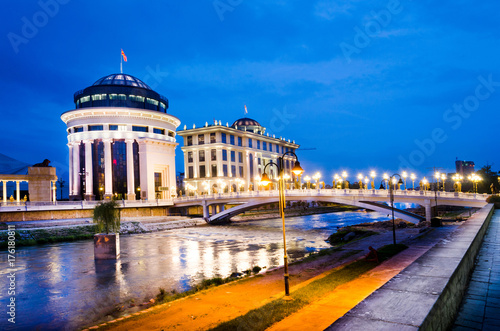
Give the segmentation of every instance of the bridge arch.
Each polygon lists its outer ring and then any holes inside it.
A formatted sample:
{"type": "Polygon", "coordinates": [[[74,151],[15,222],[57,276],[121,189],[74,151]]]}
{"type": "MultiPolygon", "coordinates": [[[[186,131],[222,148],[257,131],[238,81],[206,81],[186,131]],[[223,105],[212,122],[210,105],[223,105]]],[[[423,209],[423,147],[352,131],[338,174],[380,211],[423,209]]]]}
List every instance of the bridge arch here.
{"type": "MultiPolygon", "coordinates": [[[[268,197],[263,199],[251,199],[239,205],[223,211],[209,217],[205,217],[207,223],[215,224],[215,223],[228,221],[232,217],[247,211],[261,206],[279,202],[278,197],[268,197]]],[[[344,199],[337,197],[326,197],[317,196],[319,197],[287,197],[287,201],[292,201],[311,200],[311,198],[315,201],[336,203],[345,205],[349,205],[384,213],[391,213],[391,207],[388,206],[367,201],[360,201],[353,199],[344,199]]],[[[395,208],[395,217],[403,219],[413,223],[417,223],[426,218],[419,215],[395,208]]]]}

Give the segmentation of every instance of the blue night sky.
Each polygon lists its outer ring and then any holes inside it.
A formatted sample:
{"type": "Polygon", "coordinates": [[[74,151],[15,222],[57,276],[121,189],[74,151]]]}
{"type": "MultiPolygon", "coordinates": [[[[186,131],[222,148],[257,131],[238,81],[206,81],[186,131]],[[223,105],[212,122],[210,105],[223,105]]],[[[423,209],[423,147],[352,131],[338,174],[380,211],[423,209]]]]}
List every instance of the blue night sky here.
{"type": "MultiPolygon", "coordinates": [[[[372,169],[395,172],[411,167],[420,175],[429,175],[428,167],[437,166],[453,172],[455,158],[474,161],[477,169],[489,162],[495,171],[500,168],[500,158],[496,142],[499,134],[497,113],[500,108],[500,30],[498,26],[500,9],[499,1],[405,1],[262,1],[220,0],[192,1],[43,1],[11,1],[1,13],[1,78],[0,82],[1,142],[0,153],[28,163],[37,163],[48,157],[67,181],[68,154],[65,126],[60,119],[61,113],[73,109],[73,93],[90,85],[102,76],[119,72],[120,52],[122,47],[128,58],[123,71],[141,79],[170,101],[169,113],[180,118],[182,126],[202,125],[215,119],[231,123],[244,115],[244,105],[248,106],[248,116],[260,122],[270,134],[296,140],[303,148],[317,148],[297,152],[307,174],[320,170],[327,181],[336,172],[345,169],[352,173],[372,169]]],[[[177,148],[177,172],[183,169],[182,151],[177,148]]]]}

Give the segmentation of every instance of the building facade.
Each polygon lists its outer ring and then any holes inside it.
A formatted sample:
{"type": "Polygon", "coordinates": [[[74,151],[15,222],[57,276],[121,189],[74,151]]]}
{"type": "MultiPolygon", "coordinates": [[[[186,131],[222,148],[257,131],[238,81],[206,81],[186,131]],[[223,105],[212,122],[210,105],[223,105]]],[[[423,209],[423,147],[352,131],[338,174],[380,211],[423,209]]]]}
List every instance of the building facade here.
{"type": "Polygon", "coordinates": [[[120,199],[166,199],[176,192],[175,166],[176,130],[180,123],[179,119],[167,113],[168,100],[154,91],[142,81],[132,76],[124,74],[112,74],[97,80],[93,85],[75,93],[74,97],[75,109],[62,113],[61,118],[67,127],[69,154],[69,180],[70,200],[80,200],[109,199],[113,197],[120,199]]]}
{"type": "Polygon", "coordinates": [[[475,165],[473,161],[464,161],[456,160],[455,164],[456,166],[456,173],[461,175],[461,176],[465,178],[471,174],[475,173],[475,165]]]}
{"type": "MultiPolygon", "coordinates": [[[[294,152],[299,146],[293,141],[277,138],[265,133],[265,129],[257,121],[247,118],[237,120],[231,125],[221,125],[220,121],[210,125],[206,123],[204,127],[188,129],[185,127],[176,133],[184,138],[184,146],[181,148],[184,154],[185,175],[184,182],[186,191],[192,190],[200,194],[228,191],[257,190],[264,168],[270,161],[277,162],[278,157],[289,151],[294,152]]],[[[295,162],[295,157],[291,155],[284,155],[285,174],[289,176],[290,184],[295,178],[291,171],[295,162]]],[[[277,174],[277,169],[273,166],[269,166],[266,171],[271,178],[277,174]]]]}

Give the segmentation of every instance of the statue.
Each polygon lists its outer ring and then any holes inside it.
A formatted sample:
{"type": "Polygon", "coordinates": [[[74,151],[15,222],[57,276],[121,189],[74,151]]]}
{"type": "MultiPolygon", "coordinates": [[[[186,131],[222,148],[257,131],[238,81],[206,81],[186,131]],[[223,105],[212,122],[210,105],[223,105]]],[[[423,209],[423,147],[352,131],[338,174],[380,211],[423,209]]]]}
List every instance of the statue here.
{"type": "Polygon", "coordinates": [[[32,167],[49,167],[49,165],[51,161],[50,161],[47,159],[45,159],[42,163],[38,163],[33,165],[32,167]]]}

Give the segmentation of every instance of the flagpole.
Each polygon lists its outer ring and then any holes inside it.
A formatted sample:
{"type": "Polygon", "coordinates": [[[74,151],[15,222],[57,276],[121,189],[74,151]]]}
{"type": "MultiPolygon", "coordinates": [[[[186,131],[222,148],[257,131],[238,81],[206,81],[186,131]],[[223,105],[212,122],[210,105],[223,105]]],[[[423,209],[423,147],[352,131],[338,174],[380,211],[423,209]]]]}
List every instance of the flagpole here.
{"type": "Polygon", "coordinates": [[[120,56],[120,60],[121,58],[120,65],[120,73],[123,73],[122,66],[123,57],[121,53],[120,56]]]}

